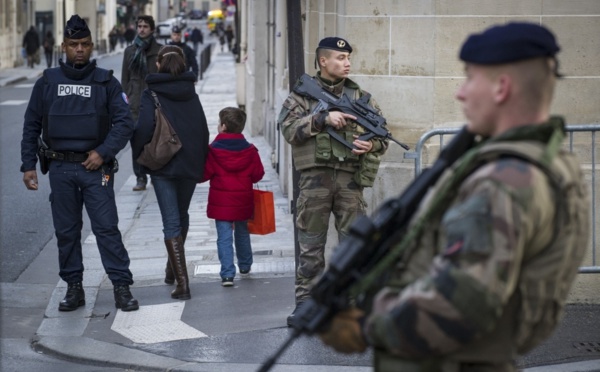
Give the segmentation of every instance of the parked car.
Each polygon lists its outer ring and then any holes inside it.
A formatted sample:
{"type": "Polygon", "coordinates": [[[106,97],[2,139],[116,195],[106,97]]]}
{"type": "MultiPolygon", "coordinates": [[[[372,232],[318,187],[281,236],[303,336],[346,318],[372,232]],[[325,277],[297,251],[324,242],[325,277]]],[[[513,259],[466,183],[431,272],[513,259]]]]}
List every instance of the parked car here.
{"type": "Polygon", "coordinates": [[[169,38],[171,34],[171,30],[174,25],[178,25],[181,29],[185,29],[187,25],[185,21],[179,17],[175,18],[171,18],[161,22],[156,25],[155,37],[160,38],[169,38]]]}
{"type": "Polygon", "coordinates": [[[188,18],[191,19],[197,20],[198,19],[202,19],[206,16],[206,12],[202,10],[196,9],[192,9],[188,14],[188,18]]]}

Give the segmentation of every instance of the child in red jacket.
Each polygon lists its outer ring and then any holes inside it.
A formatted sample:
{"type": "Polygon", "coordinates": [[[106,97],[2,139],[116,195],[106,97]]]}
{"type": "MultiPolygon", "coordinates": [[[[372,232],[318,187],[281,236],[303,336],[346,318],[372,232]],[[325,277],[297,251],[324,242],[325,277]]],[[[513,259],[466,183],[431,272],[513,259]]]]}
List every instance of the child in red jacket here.
{"type": "Polygon", "coordinates": [[[226,287],[233,286],[233,282],[236,272],[233,256],[233,241],[235,245],[239,272],[245,274],[249,273],[253,260],[250,238],[247,226],[247,220],[252,218],[254,210],[253,184],[261,180],[264,175],[264,169],[258,153],[258,149],[247,141],[242,133],[245,125],[246,113],[240,109],[232,107],[226,107],[219,112],[218,135],[210,145],[202,182],[210,180],[207,211],[207,216],[215,221],[218,236],[217,241],[218,255],[221,265],[220,275],[222,279],[222,285],[226,287]]]}

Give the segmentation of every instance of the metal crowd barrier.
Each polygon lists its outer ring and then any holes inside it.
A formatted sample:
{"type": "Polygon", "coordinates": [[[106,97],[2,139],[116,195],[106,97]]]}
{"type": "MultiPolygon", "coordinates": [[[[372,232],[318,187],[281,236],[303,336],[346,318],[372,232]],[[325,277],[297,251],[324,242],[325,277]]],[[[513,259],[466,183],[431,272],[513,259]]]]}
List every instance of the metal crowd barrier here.
{"type": "MultiPolygon", "coordinates": [[[[579,273],[600,273],[600,264],[597,260],[596,223],[596,213],[595,209],[596,203],[596,195],[595,191],[596,183],[596,132],[600,131],[600,124],[587,124],[583,125],[567,125],[566,130],[568,137],[568,141],[569,151],[573,152],[574,145],[573,138],[575,132],[590,132],[591,168],[591,182],[590,189],[592,221],[591,237],[592,241],[592,249],[591,266],[583,266],[579,268],[579,273]]],[[[444,135],[453,135],[458,132],[461,128],[437,128],[424,133],[418,141],[414,152],[405,154],[405,158],[414,159],[415,165],[415,177],[422,172],[423,163],[423,149],[427,141],[434,136],[439,136],[439,146],[441,149],[444,145],[444,135]]]]}
{"type": "Polygon", "coordinates": [[[204,79],[203,78],[203,75],[206,70],[210,64],[211,62],[212,47],[215,43],[208,43],[205,48],[204,47],[200,53],[200,64],[199,68],[200,80],[204,79]]]}

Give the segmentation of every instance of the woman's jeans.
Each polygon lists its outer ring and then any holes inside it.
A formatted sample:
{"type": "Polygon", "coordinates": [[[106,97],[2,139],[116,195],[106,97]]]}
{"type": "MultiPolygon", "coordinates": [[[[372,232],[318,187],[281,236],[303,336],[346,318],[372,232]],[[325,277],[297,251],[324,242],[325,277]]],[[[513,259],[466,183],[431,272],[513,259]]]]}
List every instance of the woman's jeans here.
{"type": "Polygon", "coordinates": [[[218,255],[221,265],[220,274],[221,278],[234,278],[236,273],[233,257],[233,243],[235,239],[235,248],[239,270],[249,270],[253,262],[253,257],[252,253],[250,237],[247,226],[247,221],[227,221],[215,220],[218,235],[217,242],[218,255]]]}
{"type": "Polygon", "coordinates": [[[196,185],[196,181],[191,179],[168,178],[157,176],[152,176],[152,182],[156,195],[163,223],[163,227],[164,239],[172,239],[181,235],[182,229],[189,229],[189,215],[188,211],[190,204],[196,185]]]}

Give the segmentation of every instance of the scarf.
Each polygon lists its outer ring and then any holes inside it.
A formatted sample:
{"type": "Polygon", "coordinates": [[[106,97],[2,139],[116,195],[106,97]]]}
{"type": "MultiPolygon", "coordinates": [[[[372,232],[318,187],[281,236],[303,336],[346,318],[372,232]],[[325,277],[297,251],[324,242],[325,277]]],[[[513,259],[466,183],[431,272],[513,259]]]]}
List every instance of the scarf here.
{"type": "Polygon", "coordinates": [[[136,47],[136,50],[129,64],[129,67],[131,71],[141,74],[143,76],[145,76],[147,72],[147,66],[146,51],[149,47],[154,39],[152,35],[144,39],[137,35],[133,41],[133,43],[136,47]]]}

